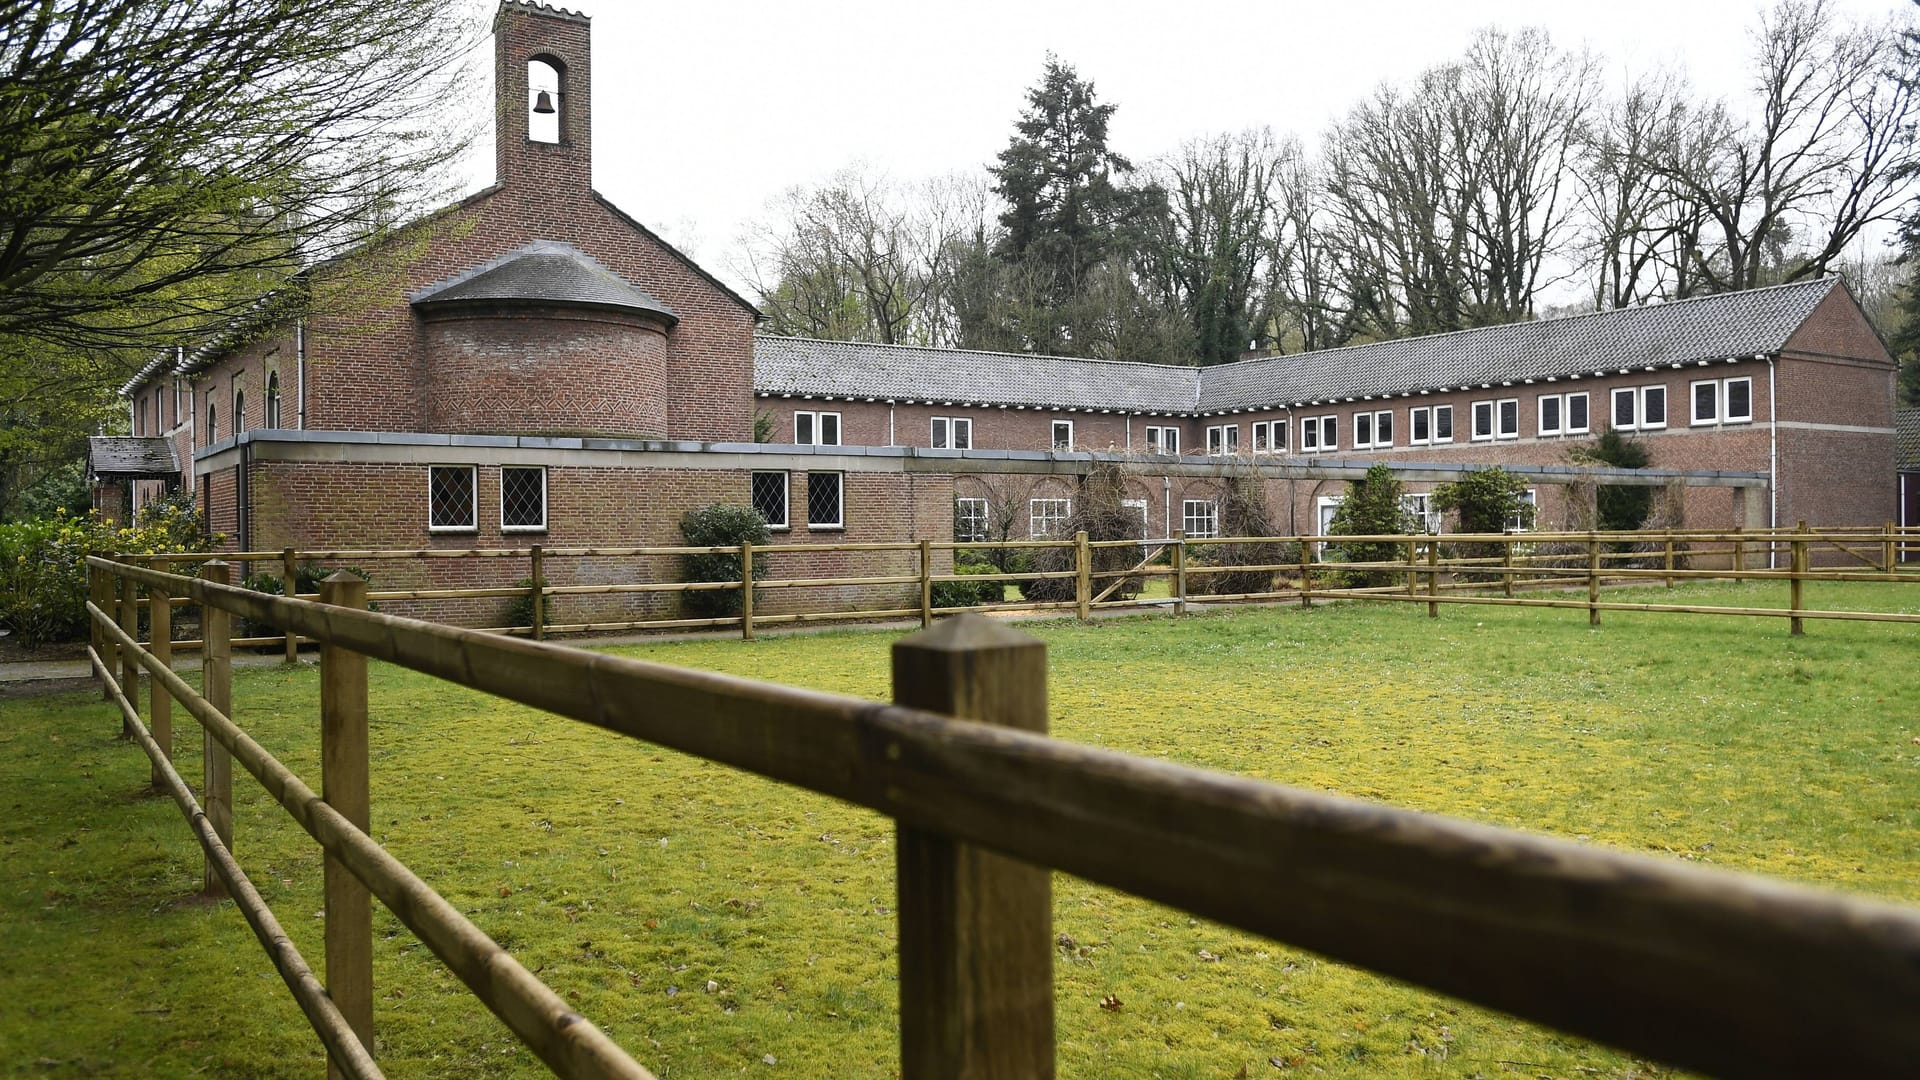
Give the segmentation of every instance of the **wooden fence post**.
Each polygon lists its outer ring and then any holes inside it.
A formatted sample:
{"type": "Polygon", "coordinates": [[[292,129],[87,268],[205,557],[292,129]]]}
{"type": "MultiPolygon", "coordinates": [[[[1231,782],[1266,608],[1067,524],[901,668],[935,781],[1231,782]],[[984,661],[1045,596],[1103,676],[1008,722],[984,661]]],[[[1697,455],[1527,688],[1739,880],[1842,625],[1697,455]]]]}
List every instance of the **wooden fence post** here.
{"type": "Polygon", "coordinates": [[[1502,540],[1503,554],[1503,568],[1502,572],[1503,592],[1505,598],[1511,599],[1514,595],[1513,577],[1515,537],[1511,534],[1503,534],[1502,540]]]}
{"type": "MultiPolygon", "coordinates": [[[[119,626],[129,639],[138,641],[138,585],[132,578],[119,574],[119,626]]],[[[124,695],[137,713],[139,702],[139,666],[132,649],[121,649],[121,684],[124,695]]],[[[123,737],[132,738],[131,725],[123,725],[123,737]]],[[[121,560],[131,565],[131,556],[121,560]]]]}
{"type": "Polygon", "coordinates": [[[1312,569],[1314,561],[1314,545],[1305,537],[1300,537],[1301,576],[1300,587],[1301,605],[1303,609],[1310,608],[1312,585],[1312,569]]]}
{"type": "Polygon", "coordinates": [[[1890,574],[1894,573],[1896,566],[1896,548],[1895,539],[1896,523],[1890,520],[1886,522],[1883,546],[1883,572],[1890,574]]]}
{"type": "Polygon", "coordinates": [[[1090,619],[1091,611],[1091,561],[1088,534],[1082,529],[1075,534],[1076,586],[1076,607],[1078,619],[1084,622],[1090,619]]]}
{"type": "MultiPolygon", "coordinates": [[[[90,598],[95,606],[110,617],[118,613],[113,599],[114,579],[110,572],[89,565],[90,598]]],[[[92,642],[106,669],[106,674],[111,675],[118,670],[118,643],[106,634],[97,620],[89,617],[89,625],[92,635],[92,642]]],[[[112,696],[103,679],[101,690],[103,700],[111,700],[112,696]]]]}
{"type": "MultiPolygon", "coordinates": [[[[368,689],[366,656],[326,641],[321,648],[322,764],[322,796],[329,805],[363,833],[369,829],[370,810],[368,768],[368,689]]],[[[330,854],[324,863],[326,984],[328,993],[369,1053],[373,1053],[371,943],[371,904],[369,890],[330,854]]],[[[321,603],[359,610],[366,610],[368,586],[364,580],[341,570],[321,582],[321,603]]],[[[329,1080],[345,1076],[336,1063],[329,1062],[329,1080]]]]}
{"type": "Polygon", "coordinates": [[[1428,616],[1436,620],[1439,616],[1439,605],[1436,599],[1439,591],[1439,545],[1437,537],[1429,543],[1427,576],[1428,608],[1428,616]]]}
{"type": "Polygon", "coordinates": [[[1176,616],[1184,616],[1187,612],[1187,600],[1188,588],[1186,566],[1186,537],[1183,529],[1175,531],[1172,553],[1172,560],[1174,595],[1174,611],[1176,616]]]}
{"type": "Polygon", "coordinates": [[[743,640],[753,641],[753,546],[751,542],[743,542],[740,549],[741,569],[741,627],[743,640]]]}
{"type": "MultiPolygon", "coordinates": [[[[1055,1070],[1050,872],[923,828],[899,825],[896,842],[902,1080],[953,1080],[994,1077],[1052,1078],[1055,1070]]],[[[966,614],[896,642],[891,653],[895,703],[1042,734],[1047,727],[1046,650],[1041,641],[978,615],[966,614]]]]}
{"type": "Polygon", "coordinates": [[[1665,586],[1669,590],[1675,587],[1675,580],[1673,576],[1675,568],[1675,543],[1670,533],[1664,541],[1664,564],[1666,573],[1665,586]]]}
{"type": "Polygon", "coordinates": [[[1598,627],[1601,623],[1601,617],[1598,605],[1600,590],[1600,549],[1597,537],[1590,531],[1588,543],[1588,610],[1590,627],[1598,627]]]}
{"type": "Polygon", "coordinates": [[[923,629],[932,626],[932,618],[931,541],[923,538],[919,543],[919,560],[920,618],[923,629]]]}
{"type": "MultiPolygon", "coordinates": [[[[1804,577],[1809,567],[1809,552],[1804,535],[1808,530],[1807,523],[1803,520],[1798,522],[1790,550],[1790,609],[1795,612],[1804,611],[1804,577]]],[[[1790,617],[1790,636],[1802,636],[1804,632],[1804,620],[1797,615],[1790,617]]]]}
{"type": "Polygon", "coordinates": [[[1406,560],[1407,564],[1406,581],[1407,594],[1410,600],[1418,595],[1417,583],[1418,579],[1417,548],[1417,541],[1410,538],[1406,545],[1406,560]]]}
{"type": "Polygon", "coordinates": [[[544,640],[545,634],[544,590],[545,585],[543,545],[535,544],[531,546],[530,559],[531,636],[536,640],[544,640]]]}
{"type": "MultiPolygon", "coordinates": [[[[149,650],[160,664],[171,670],[171,610],[170,591],[163,585],[149,588],[149,650]]],[[[171,719],[172,695],[159,678],[150,678],[150,715],[148,723],[150,734],[166,759],[173,760],[173,737],[171,719]]],[[[151,785],[159,792],[167,789],[160,763],[154,762],[151,771],[151,785]]],[[[171,573],[170,561],[162,559],[153,561],[151,568],[161,573],[171,573]]]]}
{"type": "MultiPolygon", "coordinates": [[[[1743,526],[1735,526],[1733,530],[1735,537],[1733,543],[1733,568],[1736,572],[1744,570],[1746,561],[1744,541],[1739,534],[1743,532],[1743,526]]],[[[1772,541],[1769,540],[1769,553],[1773,550],[1772,541]]],[[[1769,564],[1770,569],[1772,561],[1770,557],[1769,564]]]]}
{"type": "MultiPolygon", "coordinates": [[[[224,610],[209,604],[201,604],[202,666],[202,694],[212,707],[224,715],[232,716],[231,681],[231,615],[224,610]]],[[[217,837],[230,852],[233,846],[233,814],[231,760],[228,750],[203,728],[203,774],[201,800],[202,808],[217,837]]],[[[223,585],[230,583],[231,565],[214,559],[202,565],[200,575],[206,582],[223,585]]],[[[207,858],[203,872],[203,894],[214,897],[226,896],[225,886],[216,872],[212,860],[207,858]]]]}
{"type": "MultiPolygon", "coordinates": [[[[283,595],[293,599],[298,595],[298,574],[295,549],[289,546],[284,548],[281,554],[281,567],[283,586],[283,595]]],[[[290,664],[296,663],[298,659],[298,634],[290,628],[286,632],[284,643],[284,662],[290,664]]]]}

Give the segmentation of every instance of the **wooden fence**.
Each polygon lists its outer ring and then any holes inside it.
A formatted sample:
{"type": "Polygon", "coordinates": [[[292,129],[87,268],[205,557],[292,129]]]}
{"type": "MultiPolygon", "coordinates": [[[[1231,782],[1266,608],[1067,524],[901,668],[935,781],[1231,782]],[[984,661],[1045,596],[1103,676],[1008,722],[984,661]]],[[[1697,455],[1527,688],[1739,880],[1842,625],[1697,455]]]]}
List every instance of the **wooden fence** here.
{"type": "Polygon", "coordinates": [[[385,903],[558,1076],[643,1078],[648,1072],[367,835],[368,656],[580,721],[867,807],[896,820],[902,1077],[1051,1077],[1054,1063],[1050,871],[1057,870],[1646,1056],[1730,1076],[1907,1075],[1920,1057],[1920,910],[1351,800],[1049,739],[1044,645],[991,619],[955,618],[893,644],[893,705],[610,656],[368,611],[364,582],[341,573],[323,583],[320,603],[233,587],[226,562],[208,562],[197,577],[91,557],[91,657],[105,689],[204,848],[208,879],[234,898],[326,1046],[333,1076],[378,1077],[373,1059],[370,894],[385,903]],[[321,642],[322,793],[318,795],[235,723],[226,632],[234,615],[321,642]],[[326,980],[316,979],[232,858],[231,759],[256,778],[326,851],[326,980]],[[207,614],[203,689],[197,692],[169,668],[170,599],[187,598],[207,614]],[[196,798],[172,767],[174,701],[203,728],[204,786],[196,798]],[[148,643],[136,635],[141,590],[155,600],[148,643]],[[141,720],[140,671],[151,680],[149,713],[141,720]]]}
{"type": "MultiPolygon", "coordinates": [[[[1912,614],[1809,609],[1804,590],[1808,582],[1920,582],[1920,527],[1792,529],[1366,536],[1176,537],[1166,540],[1089,541],[1086,537],[965,543],[926,541],[721,547],[580,547],[505,549],[363,549],[158,555],[136,561],[181,564],[217,559],[266,568],[283,593],[316,599],[295,587],[303,564],[369,565],[377,582],[392,564],[499,566],[503,584],[460,588],[372,588],[371,602],[410,605],[425,616],[435,601],[520,600],[530,622],[476,628],[540,639],[557,634],[697,629],[737,631],[750,640],[758,629],[793,624],[916,618],[926,627],[938,616],[967,612],[1091,614],[1128,609],[1186,614],[1195,604],[1299,602],[1355,598],[1422,603],[1436,617],[1442,603],[1584,609],[1595,626],[1607,610],[1786,618],[1797,635],[1809,619],[1919,622],[1912,614]],[[1790,584],[1787,606],[1774,608],[1602,601],[1603,587],[1653,584],[1670,588],[1685,581],[1783,581],[1790,584]],[[733,555],[736,581],[654,580],[565,585],[554,571],[572,560],[674,560],[695,555],[733,555]],[[622,597],[685,598],[700,592],[738,596],[739,614],[553,621],[548,609],[568,599],[622,597]],[[943,586],[985,583],[1033,591],[1033,597],[968,604],[943,603],[943,586]],[[891,571],[836,577],[809,572],[811,563],[832,555],[861,555],[892,562],[891,571]],[[805,602],[808,591],[858,590],[869,602],[847,607],[805,602]],[[787,558],[798,573],[756,580],[756,559],[787,558]],[[968,556],[999,561],[989,573],[947,573],[968,556]],[[769,597],[801,596],[797,610],[768,612],[769,597]],[[1355,562],[1346,554],[1359,549],[1395,556],[1355,562]],[[1582,600],[1551,593],[1585,590],[1582,600]],[[523,584],[506,584],[524,567],[523,584]],[[1038,559],[1051,569],[1022,568],[1038,559]],[[1132,549],[1138,558],[1108,556],[1132,549]]],[[[300,641],[289,635],[236,638],[236,646],[282,646],[291,659],[300,641]]],[[[197,638],[173,646],[198,649],[197,638]]]]}

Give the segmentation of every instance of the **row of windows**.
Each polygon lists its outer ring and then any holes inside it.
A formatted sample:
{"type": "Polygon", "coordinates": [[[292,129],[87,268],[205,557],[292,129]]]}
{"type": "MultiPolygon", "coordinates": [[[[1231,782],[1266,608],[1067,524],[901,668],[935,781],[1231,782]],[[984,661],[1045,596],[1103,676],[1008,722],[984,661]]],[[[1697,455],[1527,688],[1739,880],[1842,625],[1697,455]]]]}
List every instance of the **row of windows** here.
{"type": "MultiPolygon", "coordinates": [[[[988,499],[976,497],[960,497],[955,500],[955,541],[963,543],[986,543],[994,539],[988,499]]],[[[1028,537],[1039,538],[1057,535],[1072,515],[1072,500],[1068,498],[1034,498],[1029,500],[1028,537]]],[[[1213,500],[1184,500],[1182,506],[1183,529],[1188,537],[1210,537],[1218,534],[1218,503],[1213,500]]],[[[1139,512],[1144,536],[1147,522],[1147,503],[1143,500],[1126,500],[1125,505],[1139,512]]]]}
{"type": "MultiPolygon", "coordinates": [[[[162,425],[161,393],[157,388],[151,398],[135,414],[135,434],[142,435],[160,434],[169,428],[162,425]]],[[[266,429],[282,428],[282,399],[279,375],[274,371],[268,375],[265,391],[264,425],[266,429]]],[[[220,440],[220,408],[210,392],[207,396],[205,429],[201,436],[202,445],[211,445],[220,440]]],[[[233,390],[230,436],[246,432],[246,394],[242,388],[233,390]]],[[[176,381],[173,391],[173,416],[175,426],[180,422],[182,388],[176,381]]]]}
{"type": "MultiPolygon", "coordinates": [[[[1692,426],[1752,422],[1751,377],[1693,381],[1691,385],[1692,426]]],[[[1667,427],[1667,389],[1663,384],[1612,390],[1612,426],[1622,430],[1655,430],[1667,427]]],[[[1537,400],[1537,434],[1542,437],[1590,434],[1589,392],[1541,395],[1537,400]]],[[[1473,442],[1519,438],[1519,398],[1481,400],[1470,404],[1473,442]]],[[[1409,408],[1409,446],[1453,442],[1453,406],[1441,405],[1409,408]]],[[[1352,413],[1352,449],[1381,449],[1395,446],[1395,411],[1369,410],[1352,413]]],[[[840,414],[836,412],[795,412],[793,441],[802,445],[840,445],[840,414]]],[[[1300,453],[1322,453],[1340,449],[1340,417],[1331,414],[1300,418],[1300,453]]],[[[929,445],[935,448],[972,449],[972,419],[959,417],[933,417],[929,445]]],[[[1251,424],[1252,449],[1255,454],[1287,452],[1289,421],[1271,420],[1251,424]]],[[[1220,424],[1205,428],[1206,452],[1210,455],[1236,455],[1239,451],[1239,424],[1220,424]]],[[[1146,426],[1144,447],[1148,453],[1179,454],[1180,430],[1172,426],[1146,426]]],[[[1073,447],[1073,421],[1053,420],[1051,427],[1051,447],[1061,450],[1073,447]]]]}
{"type": "MultiPolygon", "coordinates": [[[[809,471],[806,482],[806,522],[810,529],[844,529],[844,474],[837,472],[809,471]]],[[[751,474],[750,490],[751,504],[772,530],[789,529],[790,473],[783,471],[758,471],[751,474]]]]}
{"type": "MultiPolygon", "coordinates": [[[[428,492],[429,530],[455,532],[476,531],[478,520],[478,487],[476,466],[430,466],[428,492]]],[[[545,467],[504,466],[500,470],[500,527],[503,532],[543,532],[547,527],[547,480],[545,467]]]]}

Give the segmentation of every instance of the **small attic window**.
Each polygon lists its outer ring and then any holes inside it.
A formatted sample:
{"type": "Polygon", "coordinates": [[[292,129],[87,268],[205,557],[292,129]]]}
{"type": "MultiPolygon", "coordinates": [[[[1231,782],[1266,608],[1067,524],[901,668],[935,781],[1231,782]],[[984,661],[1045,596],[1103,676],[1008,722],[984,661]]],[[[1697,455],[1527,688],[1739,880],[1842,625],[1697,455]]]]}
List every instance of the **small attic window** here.
{"type": "Polygon", "coordinates": [[[535,58],[527,62],[528,102],[528,137],[531,142],[559,143],[561,130],[562,82],[560,67],[554,60],[535,58]]]}

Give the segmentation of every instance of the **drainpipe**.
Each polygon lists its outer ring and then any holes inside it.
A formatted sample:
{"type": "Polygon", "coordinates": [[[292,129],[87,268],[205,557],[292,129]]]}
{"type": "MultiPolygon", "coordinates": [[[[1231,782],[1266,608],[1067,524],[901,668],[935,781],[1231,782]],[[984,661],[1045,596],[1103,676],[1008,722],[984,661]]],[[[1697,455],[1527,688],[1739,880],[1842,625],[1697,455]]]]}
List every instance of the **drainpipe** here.
{"type": "Polygon", "coordinates": [[[889,429],[888,446],[892,447],[896,445],[895,425],[895,404],[889,401],[889,429]]]}
{"type": "Polygon", "coordinates": [[[304,331],[304,319],[296,319],[296,366],[297,374],[296,427],[304,430],[306,348],[306,339],[304,331]]]}
{"type": "Polygon", "coordinates": [[[1172,538],[1171,519],[1171,476],[1163,476],[1163,538],[1172,538]]]}
{"type": "MultiPolygon", "coordinates": [[[[1778,529],[1778,477],[1777,396],[1775,390],[1775,357],[1770,355],[1767,359],[1768,369],[1769,419],[1769,529],[1778,529]]],[[[1777,569],[1777,556],[1776,545],[1769,543],[1769,569],[1777,569]]]]}

